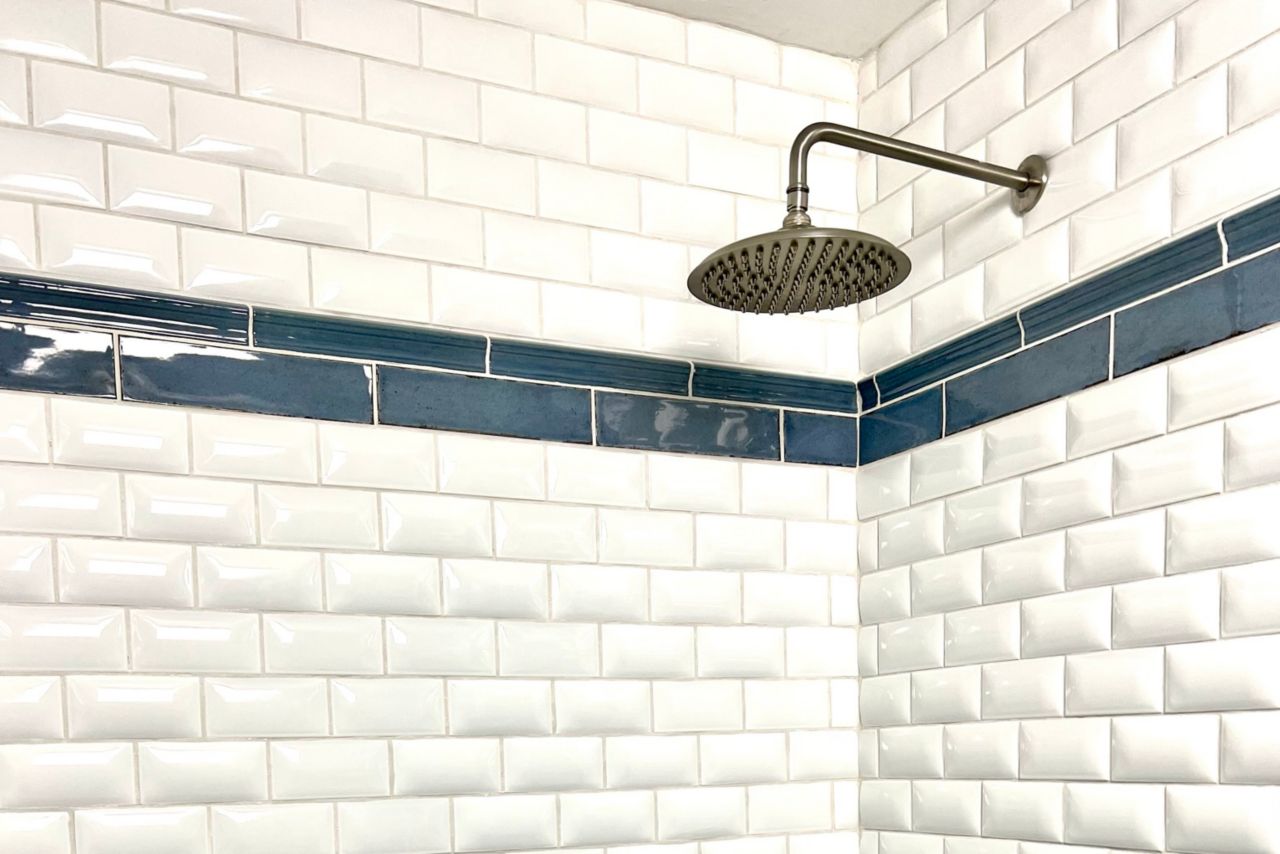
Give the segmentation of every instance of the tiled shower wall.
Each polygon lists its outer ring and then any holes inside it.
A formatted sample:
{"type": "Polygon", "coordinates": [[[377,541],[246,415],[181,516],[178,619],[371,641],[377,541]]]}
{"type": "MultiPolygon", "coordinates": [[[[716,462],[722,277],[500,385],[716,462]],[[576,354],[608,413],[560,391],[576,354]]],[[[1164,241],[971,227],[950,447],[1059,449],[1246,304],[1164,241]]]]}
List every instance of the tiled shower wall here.
{"type": "Polygon", "coordinates": [[[1011,854],[1073,850],[1052,843],[1130,850],[1256,854],[1280,850],[1280,585],[1278,462],[1280,329],[1273,327],[920,447],[858,471],[859,511],[867,521],[860,532],[861,842],[863,854],[1011,854]]]}
{"type": "MultiPolygon", "coordinates": [[[[336,312],[852,378],[857,369],[853,312],[822,318],[743,318],[695,303],[684,290],[685,275],[713,246],[779,226],[783,212],[784,150],[804,123],[826,119],[851,122],[857,86],[853,62],[602,0],[7,0],[0,32],[0,265],[68,278],[336,312]]],[[[844,153],[827,151],[815,161],[815,207],[828,209],[827,222],[853,222],[855,162],[844,153]]]]}
{"type": "Polygon", "coordinates": [[[894,161],[865,157],[859,164],[860,227],[904,245],[914,264],[905,285],[862,307],[861,370],[869,374],[996,318],[1166,239],[1188,232],[1280,187],[1280,162],[1272,155],[1280,140],[1280,3],[1259,0],[938,0],[886,39],[860,66],[860,127],[1013,167],[1033,152],[1049,159],[1050,184],[1037,209],[1020,219],[1008,208],[1008,191],[894,161]]]}

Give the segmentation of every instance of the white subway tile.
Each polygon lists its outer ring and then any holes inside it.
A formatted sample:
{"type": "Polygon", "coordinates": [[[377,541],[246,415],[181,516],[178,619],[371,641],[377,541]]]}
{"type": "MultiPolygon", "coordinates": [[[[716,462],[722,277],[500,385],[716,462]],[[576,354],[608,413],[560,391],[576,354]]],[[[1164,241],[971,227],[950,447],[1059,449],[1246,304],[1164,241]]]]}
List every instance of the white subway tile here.
{"type": "Polygon", "coordinates": [[[1173,850],[1197,849],[1221,853],[1260,850],[1274,844],[1278,833],[1276,817],[1280,801],[1274,788],[1264,787],[1200,786],[1170,786],[1167,790],[1167,846],[1173,850]]]}
{"type": "Polygon", "coordinates": [[[977,605],[982,602],[982,554],[978,549],[945,557],[917,563],[911,567],[911,613],[918,615],[944,612],[977,605]]]}
{"type": "Polygon", "coordinates": [[[374,617],[309,614],[301,615],[269,614],[263,616],[264,649],[267,671],[278,673],[340,673],[344,674],[379,673],[383,670],[382,622],[374,617]]]}
{"type": "MultiPolygon", "coordinates": [[[[591,253],[591,278],[593,284],[630,293],[651,293],[661,296],[683,296],[684,280],[689,269],[689,254],[686,247],[675,242],[606,231],[592,230],[590,235],[591,253]]],[[[592,143],[593,162],[600,163],[597,157],[600,147],[592,143]]],[[[627,145],[636,144],[629,134],[624,140],[627,145]]]]}
{"type": "Polygon", "coordinates": [[[155,846],[171,846],[176,850],[204,852],[208,850],[208,835],[206,811],[201,807],[168,807],[148,809],[103,809],[79,811],[76,815],[75,831],[78,849],[87,852],[124,851],[144,851],[155,846]]]}
{"type": "MultiPolygon", "coordinates": [[[[1280,769],[1277,759],[1280,755],[1280,730],[1276,729],[1277,719],[1280,715],[1274,711],[1254,713],[1232,714],[1222,716],[1222,782],[1239,783],[1275,783],[1280,769]]],[[[1211,767],[1215,772],[1218,766],[1214,762],[1211,767]]]]}
{"type": "MultiPolygon", "coordinates": [[[[250,479],[313,482],[317,479],[316,441],[315,426],[295,419],[277,419],[229,414],[193,413],[191,417],[193,469],[196,474],[236,477],[250,479]]],[[[155,417],[150,409],[147,414],[155,417]]]]}
{"type": "Polygon", "coordinates": [[[984,310],[988,318],[999,316],[1065,284],[1069,277],[1069,244],[1068,223],[1061,222],[1043,229],[986,260],[984,268],[985,282],[984,310]]]}
{"type": "Polygon", "coordinates": [[[363,62],[365,115],[368,120],[446,136],[473,141],[479,139],[479,123],[478,86],[475,82],[448,75],[366,60],[363,62]]]}
{"type": "Polygon", "coordinates": [[[1097,588],[1034,598],[1022,604],[1022,655],[1029,657],[1096,651],[1110,649],[1112,598],[1108,588],[1097,588]]]}
{"type": "Polygon", "coordinates": [[[390,795],[390,758],[384,741],[345,739],[329,740],[273,741],[270,747],[272,796],[277,799],[289,800],[331,797],[355,797],[390,795]]]}
{"type": "Polygon", "coordinates": [[[138,772],[141,801],[148,804],[199,803],[251,800],[265,800],[267,796],[267,749],[263,742],[162,742],[146,743],[138,745],[138,772]]]}
{"type": "Polygon", "coordinates": [[[1170,428],[1175,429],[1253,408],[1280,399],[1280,385],[1274,381],[1272,372],[1261,370],[1280,345],[1280,335],[1264,332],[1206,350],[1174,363],[1170,368],[1170,428]]]}
{"type": "MultiPolygon", "coordinates": [[[[929,833],[956,833],[976,836],[980,831],[981,785],[979,781],[914,781],[912,785],[912,827],[916,830],[929,833]]],[[[929,837],[916,837],[922,841],[929,837]]]]}
{"type": "Polygon", "coordinates": [[[1273,667],[1279,638],[1269,636],[1173,646],[1167,650],[1168,696],[1166,707],[1168,711],[1201,711],[1276,707],[1280,694],[1280,678],[1273,667]]]}
{"type": "MultiPolygon", "coordinates": [[[[693,736],[622,736],[605,739],[606,762],[609,788],[638,788],[651,786],[690,785],[698,783],[698,739],[693,736]]],[[[741,736],[708,736],[703,739],[704,745],[712,739],[723,738],[737,738],[741,736]]]]}
{"type": "Polygon", "coordinates": [[[770,572],[743,572],[743,618],[745,622],[772,625],[820,625],[826,623],[829,611],[826,579],[817,576],[782,574],[770,572]]]}
{"type": "Polygon", "coordinates": [[[203,229],[182,229],[180,233],[182,270],[181,281],[183,289],[199,295],[270,305],[307,306],[311,297],[306,248],[300,245],[203,229]]]}
{"type": "Polygon", "coordinates": [[[388,679],[355,678],[330,680],[330,694],[332,698],[333,732],[337,735],[443,735],[446,730],[443,681],[439,679],[394,678],[388,679]]]}
{"type": "MultiPolygon", "coordinates": [[[[427,144],[427,185],[429,194],[436,198],[533,215],[537,205],[535,163],[533,158],[480,146],[439,139],[428,139],[427,144]]],[[[419,149],[422,145],[415,139],[419,149]]]]}
{"type": "Polygon", "coordinates": [[[878,47],[876,53],[876,76],[881,87],[913,63],[941,43],[947,35],[948,27],[946,4],[931,3],[887,37],[878,47]]]}
{"type": "Polygon", "coordinates": [[[982,785],[982,835],[986,837],[999,837],[1052,842],[1064,841],[1064,787],[1062,783],[1009,781],[984,781],[982,785]]]}
{"type": "Polygon", "coordinates": [[[65,208],[42,207],[37,215],[41,234],[41,266],[54,275],[150,289],[172,289],[178,286],[177,229],[171,225],[123,218],[65,208]]]}
{"type": "Polygon", "coordinates": [[[39,0],[18,0],[8,11],[8,20],[5,34],[0,39],[0,49],[77,63],[95,64],[98,56],[95,34],[96,25],[94,5],[86,0],[58,0],[53,8],[39,0]]]}
{"type": "Polygon", "coordinates": [[[946,723],[978,719],[980,715],[981,692],[980,685],[980,668],[976,666],[963,667],[952,667],[938,670],[912,673],[911,687],[912,723],[946,723]]]}
{"type": "Polygon", "coordinates": [[[441,556],[487,556],[493,554],[492,515],[490,502],[478,499],[401,493],[382,495],[383,544],[387,551],[431,554],[441,556]]]}
{"type": "Polygon", "coordinates": [[[577,681],[559,680],[555,684],[556,732],[560,734],[583,734],[604,735],[620,733],[645,733],[651,730],[650,703],[651,683],[640,681],[613,681],[605,680],[577,681]]]}
{"type": "Polygon", "coordinates": [[[680,840],[730,836],[745,833],[747,825],[747,804],[746,791],[741,788],[693,788],[660,791],[656,793],[658,811],[657,822],[659,840],[680,840]]]}
{"type": "Polygon", "coordinates": [[[693,516],[686,513],[601,509],[599,513],[600,539],[599,559],[603,562],[668,566],[693,566],[693,516]]]}
{"type": "Polygon", "coordinates": [[[432,559],[393,555],[331,554],[325,558],[325,583],[329,610],[341,612],[440,614],[439,573],[437,562],[432,559]]]}
{"type": "Polygon", "coordinates": [[[0,538],[0,598],[7,602],[53,602],[54,596],[53,561],[52,540],[30,537],[5,536],[0,538]]]}
{"type": "Polygon", "coordinates": [[[1227,70],[1220,68],[1179,87],[1174,91],[1119,123],[1118,128],[1118,179],[1123,185],[1150,170],[1171,162],[1226,134],[1227,128],[1227,70]]]}
{"type": "Polygon", "coordinates": [[[748,789],[748,825],[751,833],[765,833],[787,831],[821,830],[831,827],[831,787],[824,783],[790,783],[755,786],[748,789]]]}
{"type": "MultiPolygon", "coordinates": [[[[325,681],[321,679],[287,678],[265,678],[256,676],[248,678],[211,677],[204,680],[205,729],[209,737],[244,737],[280,735],[303,736],[328,734],[329,728],[328,698],[325,681]]],[[[341,708],[341,702],[335,702],[335,710],[341,708]]],[[[335,691],[335,699],[341,695],[335,691]]]]}
{"type": "Polygon", "coordinates": [[[1120,5],[1120,31],[1122,43],[1126,43],[1190,4],[1194,0],[1125,0],[1120,5]]]}
{"type": "Polygon", "coordinates": [[[1273,112],[1280,104],[1280,91],[1276,90],[1275,81],[1280,73],[1280,68],[1277,64],[1277,47],[1280,43],[1280,39],[1273,35],[1236,57],[1230,64],[1229,75],[1230,122],[1232,131],[1273,112]]]}
{"type": "Polygon", "coordinates": [[[737,574],[714,571],[678,570],[655,570],[650,571],[651,603],[650,617],[653,621],[698,624],[725,624],[739,622],[742,596],[740,579],[737,574]]]}
{"type": "Polygon", "coordinates": [[[943,256],[945,273],[950,276],[1021,240],[1023,227],[1017,214],[1013,211],[1005,194],[998,192],[989,195],[965,212],[949,221],[944,227],[945,250],[943,256]]]}
{"type": "Polygon", "coordinates": [[[1115,780],[1146,782],[1216,783],[1218,779],[1219,717],[1212,715],[1161,715],[1117,718],[1112,722],[1113,776],[1115,780]]]}
{"type": "Polygon", "coordinates": [[[320,474],[324,483],[342,486],[363,486],[423,490],[435,490],[434,436],[417,430],[400,430],[384,426],[375,427],[333,424],[320,424],[319,432],[320,474]]]}
{"type": "Polygon", "coordinates": [[[392,742],[395,773],[395,794],[419,795],[462,794],[474,793],[485,794],[501,790],[501,748],[499,739],[494,738],[452,739],[398,739],[392,742]]]}
{"type": "Polygon", "coordinates": [[[91,604],[127,604],[147,606],[190,607],[193,603],[191,550],[189,546],[100,540],[61,539],[58,543],[59,597],[61,601],[91,604]]]}
{"type": "Polygon", "coordinates": [[[1076,138],[1082,138],[1153,99],[1174,86],[1174,23],[1168,22],[1114,53],[1081,75],[1075,86],[1076,138]],[[1116,79],[1126,80],[1126,86],[1114,86],[1116,79]]]}
{"type": "Polygon", "coordinates": [[[1071,719],[1024,721],[1020,723],[1019,749],[1020,755],[1019,774],[1022,779],[1064,780],[1106,780],[1110,778],[1111,760],[1111,722],[1104,718],[1071,719]]]}
{"type": "Polygon", "coordinates": [[[37,531],[74,534],[120,535],[119,495],[120,491],[118,475],[101,472],[40,468],[10,465],[0,467],[0,521],[7,530],[16,532],[37,531]]]}
{"type": "Polygon", "coordinates": [[[13,744],[0,748],[0,802],[9,809],[129,804],[136,802],[133,786],[134,765],[131,746],[126,743],[66,743],[62,744],[13,744]]]}
{"type": "Polygon", "coordinates": [[[1064,535],[1055,532],[1033,537],[1027,537],[1000,545],[984,548],[982,554],[982,578],[983,602],[1000,602],[1057,592],[1064,589],[1064,535]]]}
{"type": "Polygon", "coordinates": [[[887,830],[907,830],[911,827],[912,794],[910,781],[864,780],[860,787],[859,812],[863,827],[887,830]]]}
{"type": "MultiPolygon", "coordinates": [[[[63,693],[60,679],[55,676],[9,676],[0,678],[0,732],[7,741],[36,740],[60,740],[64,736],[63,693]]],[[[74,681],[88,680],[93,677],[74,677],[74,681]]]]}
{"type": "Polygon", "coordinates": [[[552,732],[551,682],[507,679],[503,680],[451,680],[447,686],[450,733],[454,735],[543,735],[552,732]]]}
{"type": "Polygon", "coordinates": [[[1067,659],[1066,698],[1066,713],[1070,715],[1092,715],[1158,713],[1164,711],[1164,650],[1157,648],[1104,652],[1072,656],[1067,659]]]}
{"type": "Polygon", "coordinates": [[[1170,231],[1171,186],[1169,173],[1162,171],[1093,204],[1070,218],[1072,275],[1079,276],[1167,237],[1170,231]]]}
{"type": "Polygon", "coordinates": [[[262,31],[289,37],[297,36],[297,6],[287,0],[217,0],[175,0],[170,6],[175,13],[192,17],[205,19],[235,27],[262,31]]]}
{"type": "Polygon", "coordinates": [[[971,83],[949,98],[946,110],[946,141],[950,150],[960,150],[980,140],[1001,123],[1022,111],[1024,104],[1024,82],[1027,78],[1023,52],[1018,52],[996,64],[971,83]]]}
{"type": "Polygon", "coordinates": [[[494,538],[497,556],[501,557],[574,561],[591,561],[596,559],[596,511],[592,508],[547,504],[506,502],[494,502],[494,538]]]}
{"type": "Polygon", "coordinates": [[[496,675],[496,639],[494,622],[488,620],[399,618],[387,620],[386,636],[387,658],[387,672],[394,674],[466,675],[496,675]]]}
{"type": "Polygon", "coordinates": [[[307,174],[321,179],[361,185],[369,188],[422,196],[425,189],[423,141],[417,136],[309,114],[306,119],[307,174]]]}
{"type": "MultiPolygon", "coordinates": [[[[945,512],[944,545],[949,552],[971,548],[1018,537],[1023,524],[1023,486],[1017,479],[988,486],[946,499],[945,512]]],[[[981,435],[973,433],[975,451],[980,447],[981,435]]]]}
{"type": "Polygon", "coordinates": [[[991,4],[986,14],[987,51],[990,62],[1006,55],[1031,40],[1031,38],[1069,12],[1072,6],[1071,0],[1034,0],[1030,2],[1015,0],[998,0],[991,4]]]}
{"type": "Polygon", "coordinates": [[[179,89],[174,91],[175,129],[176,144],[179,152],[249,166],[254,166],[291,172],[302,171],[302,123],[299,114],[274,107],[190,90],[179,89]]]}
{"type": "MultiPolygon", "coordinates": [[[[856,479],[858,516],[863,519],[873,518],[887,512],[907,507],[910,500],[910,454],[900,454],[859,467],[856,479]]],[[[861,340],[866,340],[868,333],[864,328],[861,340]]],[[[900,316],[909,316],[899,310],[900,316]]]]}
{"type": "Polygon", "coordinates": [[[108,153],[109,188],[112,210],[130,214],[228,229],[238,231],[242,228],[240,186],[240,175],[232,167],[189,160],[168,155],[110,146],[108,153]]]}
{"type": "Polygon", "coordinates": [[[940,667],[943,663],[943,632],[944,621],[942,615],[933,615],[889,623],[881,624],[878,633],[878,661],[880,674],[940,667]]]}
{"type": "Polygon", "coordinates": [[[1166,367],[1160,366],[1067,397],[1068,423],[1068,449],[1070,456],[1074,458],[1161,434],[1165,430],[1168,393],[1168,373],[1166,367]]]}
{"type": "Polygon", "coordinates": [[[647,613],[646,570],[636,567],[591,565],[556,565],[551,568],[551,611],[555,620],[642,621],[647,613]]]}
{"type": "Polygon", "coordinates": [[[1165,790],[1163,786],[1122,784],[1095,784],[1070,784],[1066,786],[1065,806],[1067,819],[1065,840],[1075,843],[1111,845],[1151,850],[1163,847],[1165,836],[1165,790]]]}
{"type": "Polygon", "coordinates": [[[949,725],[944,728],[944,764],[946,776],[950,778],[989,779],[1012,779],[1017,777],[1019,742],[1019,723],[1015,721],[949,725]]]}
{"type": "MultiPolygon", "coordinates": [[[[571,38],[583,38],[585,31],[583,0],[554,0],[534,6],[518,0],[480,0],[478,11],[480,16],[499,20],[529,29],[549,32],[571,38]]],[[[446,7],[457,5],[464,11],[470,11],[470,3],[452,4],[444,2],[431,4],[446,7]]]]}
{"type": "Polygon", "coordinates": [[[913,504],[968,489],[980,484],[983,452],[982,433],[970,432],[929,444],[911,453],[911,497],[913,504]]]}
{"type": "MultiPolygon", "coordinates": [[[[357,189],[267,173],[250,172],[245,175],[246,228],[248,232],[270,237],[362,249],[368,248],[369,236],[365,193],[357,189]]],[[[387,250],[385,243],[374,247],[387,250]]]]}
{"type": "Polygon", "coordinates": [[[910,722],[910,711],[911,695],[909,674],[900,674],[871,677],[862,679],[860,685],[860,706],[862,725],[869,727],[887,725],[906,724],[910,722]]]}
{"type": "Polygon", "coordinates": [[[342,851],[352,854],[374,854],[408,844],[425,851],[439,851],[449,847],[449,802],[445,799],[417,798],[399,798],[368,801],[341,802],[337,804],[338,828],[338,843],[342,851]]]}
{"type": "Polygon", "coordinates": [[[593,789],[602,788],[604,781],[603,738],[527,738],[507,739],[504,743],[504,766],[506,773],[506,788],[510,791],[555,791],[593,789]]]}
{"type": "Polygon", "coordinates": [[[1280,493],[1270,486],[1205,498],[1169,508],[1168,535],[1168,571],[1177,572],[1250,562],[1280,555],[1280,542],[1270,523],[1280,493]]]}
{"type": "Polygon", "coordinates": [[[338,489],[264,485],[257,489],[262,542],[272,545],[350,548],[376,548],[378,541],[376,496],[372,493],[338,489]]]}
{"type": "Polygon", "coordinates": [[[913,726],[897,728],[887,728],[879,730],[879,776],[885,778],[929,778],[942,776],[942,726],[913,726]]]}
{"type": "Polygon", "coordinates": [[[938,555],[943,552],[943,537],[944,523],[943,502],[937,501],[880,518],[877,524],[877,534],[879,541],[879,566],[890,567],[938,555]]]}
{"type": "Polygon", "coordinates": [[[435,323],[474,330],[498,332],[537,338],[540,330],[539,284],[530,280],[459,268],[433,266],[431,288],[432,319],[435,323]],[[477,290],[484,291],[486,301],[478,301],[473,298],[477,290]]]}
{"type": "Polygon", "coordinates": [[[1274,632],[1278,630],[1276,603],[1280,590],[1280,585],[1274,571],[1276,563],[1269,561],[1247,566],[1230,568],[1222,572],[1222,635],[1228,636],[1274,632]]]}
{"type": "Polygon", "coordinates": [[[560,840],[565,845],[581,845],[648,842],[654,840],[656,822],[654,793],[646,791],[621,791],[614,792],[565,794],[559,797],[560,840]]]}
{"type": "Polygon", "coordinates": [[[480,109],[484,144],[576,161],[585,161],[587,154],[587,110],[581,105],[553,98],[486,86],[481,88],[480,109]]]}
{"type": "Polygon", "coordinates": [[[778,74],[780,47],[771,41],[739,30],[692,20],[687,23],[687,38],[688,60],[690,64],[726,73],[741,78],[776,84],[779,78],[778,74]]]}
{"type": "Polygon", "coordinates": [[[1075,76],[1079,72],[1116,50],[1118,42],[1118,24],[1116,0],[1094,0],[1069,13],[1027,45],[1027,98],[1034,100],[1075,76]]]}
{"type": "MultiPolygon", "coordinates": [[[[100,10],[102,65],[106,69],[156,77],[177,84],[230,92],[234,90],[237,70],[243,75],[246,56],[242,37],[238,58],[235,53],[232,32],[224,28],[125,6],[108,6],[100,10]]],[[[285,43],[275,42],[274,49],[283,52],[289,49],[285,43]]]]}
{"type": "MultiPolygon", "coordinates": [[[[1088,204],[1114,191],[1116,179],[1117,135],[1115,128],[1110,126],[1050,158],[1048,168],[1055,180],[1045,191],[1035,210],[1025,217],[1025,227],[1029,234],[1088,204]]],[[[987,154],[992,157],[990,146],[987,154]]]]}
{"type": "Polygon", "coordinates": [[[1149,646],[1170,643],[1215,639],[1219,632],[1219,595],[1217,574],[1202,572],[1123,585],[1115,587],[1115,646],[1149,646]]]}
{"type": "Polygon", "coordinates": [[[743,727],[743,689],[739,682],[727,680],[653,682],[653,731],[658,732],[680,732],[737,730],[743,727]]]}
{"type": "MultiPolygon", "coordinates": [[[[1048,158],[1071,146],[1073,122],[1072,86],[1062,86],[1050,94],[1040,99],[991,133],[987,141],[987,158],[993,162],[1004,163],[1017,163],[1031,151],[1048,158]]],[[[1055,181],[1059,178],[1055,170],[1055,181]]]]}
{"type": "Polygon", "coordinates": [[[421,9],[421,45],[423,66],[463,77],[527,89],[533,82],[532,39],[529,33],[514,27],[428,9],[421,9]]]}
{"type": "Polygon", "coordinates": [[[417,24],[417,12],[412,5],[391,0],[375,0],[365,8],[356,9],[338,0],[306,0],[300,7],[301,35],[303,39],[342,49],[417,65],[419,57],[419,45],[416,32],[417,24]]]}
{"type": "Polygon", "coordinates": [[[1183,81],[1201,72],[1256,40],[1260,35],[1269,33],[1280,27],[1280,10],[1264,0],[1201,0],[1176,18],[1179,47],[1177,67],[1178,80],[1183,81]]]}
{"type": "Polygon", "coordinates": [[[101,145],[94,142],[13,129],[0,129],[0,162],[6,164],[0,170],[0,190],[12,196],[103,208],[105,197],[101,145]]]}
{"type": "Polygon", "coordinates": [[[198,574],[201,606],[210,608],[247,609],[322,610],[322,591],[320,556],[314,553],[251,549],[202,548],[198,550],[198,574]]]}
{"type": "Polygon", "coordinates": [[[0,263],[10,268],[35,270],[38,265],[38,256],[36,250],[34,206],[19,202],[5,201],[0,203],[0,263]]]}
{"type": "Polygon", "coordinates": [[[723,360],[736,359],[737,317],[706,305],[645,298],[643,308],[643,321],[645,333],[645,349],[655,353],[723,360]]]}
{"type": "Polygon", "coordinates": [[[1036,660],[1016,661],[984,665],[982,669],[983,719],[1054,717],[1063,715],[1064,691],[1064,663],[1062,657],[1036,660]]]}
{"type": "Polygon", "coordinates": [[[212,831],[216,854],[269,854],[279,851],[280,840],[288,840],[299,851],[314,851],[320,854],[333,854],[334,824],[334,808],[332,804],[308,803],[304,804],[275,804],[218,806],[210,809],[212,831]]]}
{"type": "Polygon", "coordinates": [[[534,35],[535,91],[580,103],[624,111],[635,111],[637,104],[637,62],[634,57],[586,44],[559,39],[552,36],[534,35]]]}
{"type": "Polygon", "coordinates": [[[1105,517],[1111,514],[1112,502],[1112,460],[1110,454],[1101,454],[1030,475],[1024,479],[1023,499],[1024,511],[1024,529],[1031,534],[1105,517]]]}
{"type": "Polygon", "coordinates": [[[859,601],[861,617],[864,622],[874,624],[909,617],[912,605],[911,598],[910,567],[904,566],[890,570],[862,576],[859,585],[859,601]]]}
{"type": "MultiPolygon", "coordinates": [[[[31,83],[34,108],[33,125],[57,132],[103,138],[147,146],[168,147],[171,138],[167,90],[162,85],[59,65],[33,62],[31,83]]],[[[18,123],[26,123],[25,85],[21,90],[23,102],[12,106],[22,108],[22,116],[11,112],[13,107],[0,107],[0,115],[11,114],[18,123]]],[[[12,102],[11,96],[0,100],[12,102]]]]}
{"type": "Polygon", "coordinates": [[[976,19],[962,27],[926,54],[911,68],[911,85],[913,116],[918,116],[942,101],[961,86],[981,73],[986,67],[984,30],[982,20],[976,19]]]}
{"type": "Polygon", "coordinates": [[[214,673],[259,672],[261,668],[257,615],[207,611],[163,611],[133,611],[130,622],[130,645],[133,669],[140,671],[167,672],[209,672],[214,673]]]}
{"type": "Polygon", "coordinates": [[[888,135],[902,129],[911,121],[911,102],[910,75],[897,75],[889,82],[872,93],[864,97],[859,104],[859,123],[871,132],[888,135]]]}
{"type": "Polygon", "coordinates": [[[554,845],[556,838],[556,797],[549,795],[518,795],[498,798],[488,797],[470,797],[454,799],[452,812],[455,850],[462,851],[517,848],[540,848],[554,845]]]}
{"type": "Polygon", "coordinates": [[[1255,161],[1259,151],[1270,150],[1280,130],[1280,118],[1273,115],[1187,156],[1174,165],[1174,230],[1179,231],[1217,217],[1222,213],[1257,197],[1259,187],[1274,184],[1273,163],[1255,161]],[[1241,170],[1232,170],[1231,165],[1246,162],[1257,165],[1248,179],[1241,174],[1241,170]],[[1217,174],[1218,181],[1207,181],[1207,174],[1217,174]]]}
{"type": "Polygon", "coordinates": [[[794,129],[822,120],[825,114],[822,101],[813,97],[742,80],[737,80],[734,89],[734,129],[738,135],[782,147],[791,144],[794,129]]]}
{"type": "Polygon", "coordinates": [[[496,213],[486,212],[484,219],[484,238],[487,266],[498,271],[575,282],[586,282],[589,278],[589,245],[588,232],[579,226],[496,213]]]}
{"type": "Polygon", "coordinates": [[[693,628],[676,626],[608,625],[601,628],[603,675],[613,678],[671,678],[690,677],[694,674],[695,652],[695,633],[693,628]]]}
{"type": "MultiPolygon", "coordinates": [[[[180,412],[151,407],[136,407],[69,399],[52,400],[53,460],[60,464],[186,473],[188,469],[187,433],[186,416],[180,412]]],[[[43,435],[43,422],[38,426],[43,435]]]]}

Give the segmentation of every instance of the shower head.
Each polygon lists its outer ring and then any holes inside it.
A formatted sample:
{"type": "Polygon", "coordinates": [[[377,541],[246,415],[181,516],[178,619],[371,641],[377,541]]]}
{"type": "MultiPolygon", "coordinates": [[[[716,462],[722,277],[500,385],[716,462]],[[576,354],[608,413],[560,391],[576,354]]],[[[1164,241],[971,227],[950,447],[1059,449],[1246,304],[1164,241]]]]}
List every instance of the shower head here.
{"type": "Polygon", "coordinates": [[[737,241],[713,253],[694,269],[687,282],[691,294],[706,303],[735,311],[774,314],[812,311],[840,307],[877,296],[903,281],[911,269],[910,261],[902,251],[881,238],[857,231],[798,225],[737,241]]]}
{"type": "Polygon", "coordinates": [[[788,314],[842,307],[878,296],[901,283],[911,271],[911,262],[901,250],[880,237],[858,231],[813,226],[808,215],[807,154],[816,142],[829,142],[1013,188],[1013,208],[1020,216],[1036,205],[1047,184],[1045,161],[1034,154],[1023,161],[1017,171],[832,123],[817,123],[803,129],[792,145],[789,164],[788,211],[781,229],[741,240],[715,251],[694,269],[688,279],[688,290],[699,300],[721,308],[750,313],[788,314]]]}

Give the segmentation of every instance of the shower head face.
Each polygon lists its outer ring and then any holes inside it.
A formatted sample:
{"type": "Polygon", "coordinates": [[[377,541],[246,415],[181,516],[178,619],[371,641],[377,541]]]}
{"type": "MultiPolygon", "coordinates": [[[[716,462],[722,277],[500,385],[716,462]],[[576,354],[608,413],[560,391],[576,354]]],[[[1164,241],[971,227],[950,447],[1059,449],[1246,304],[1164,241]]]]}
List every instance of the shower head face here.
{"type": "Polygon", "coordinates": [[[862,232],[800,225],[740,240],[712,253],[689,274],[688,290],[703,303],[746,313],[791,314],[846,306],[886,292],[906,278],[912,265],[903,252],[883,239],[862,232]]]}

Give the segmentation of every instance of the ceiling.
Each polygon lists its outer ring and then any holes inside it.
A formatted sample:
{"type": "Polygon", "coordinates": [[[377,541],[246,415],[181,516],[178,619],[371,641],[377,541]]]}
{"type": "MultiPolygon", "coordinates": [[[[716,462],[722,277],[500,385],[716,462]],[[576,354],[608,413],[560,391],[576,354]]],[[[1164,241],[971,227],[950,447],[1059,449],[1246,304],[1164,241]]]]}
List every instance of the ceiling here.
{"type": "Polygon", "coordinates": [[[877,45],[896,28],[932,0],[627,0],[633,4],[667,12],[689,19],[708,21],[753,33],[781,43],[795,45],[845,57],[858,58],[877,45]]]}

